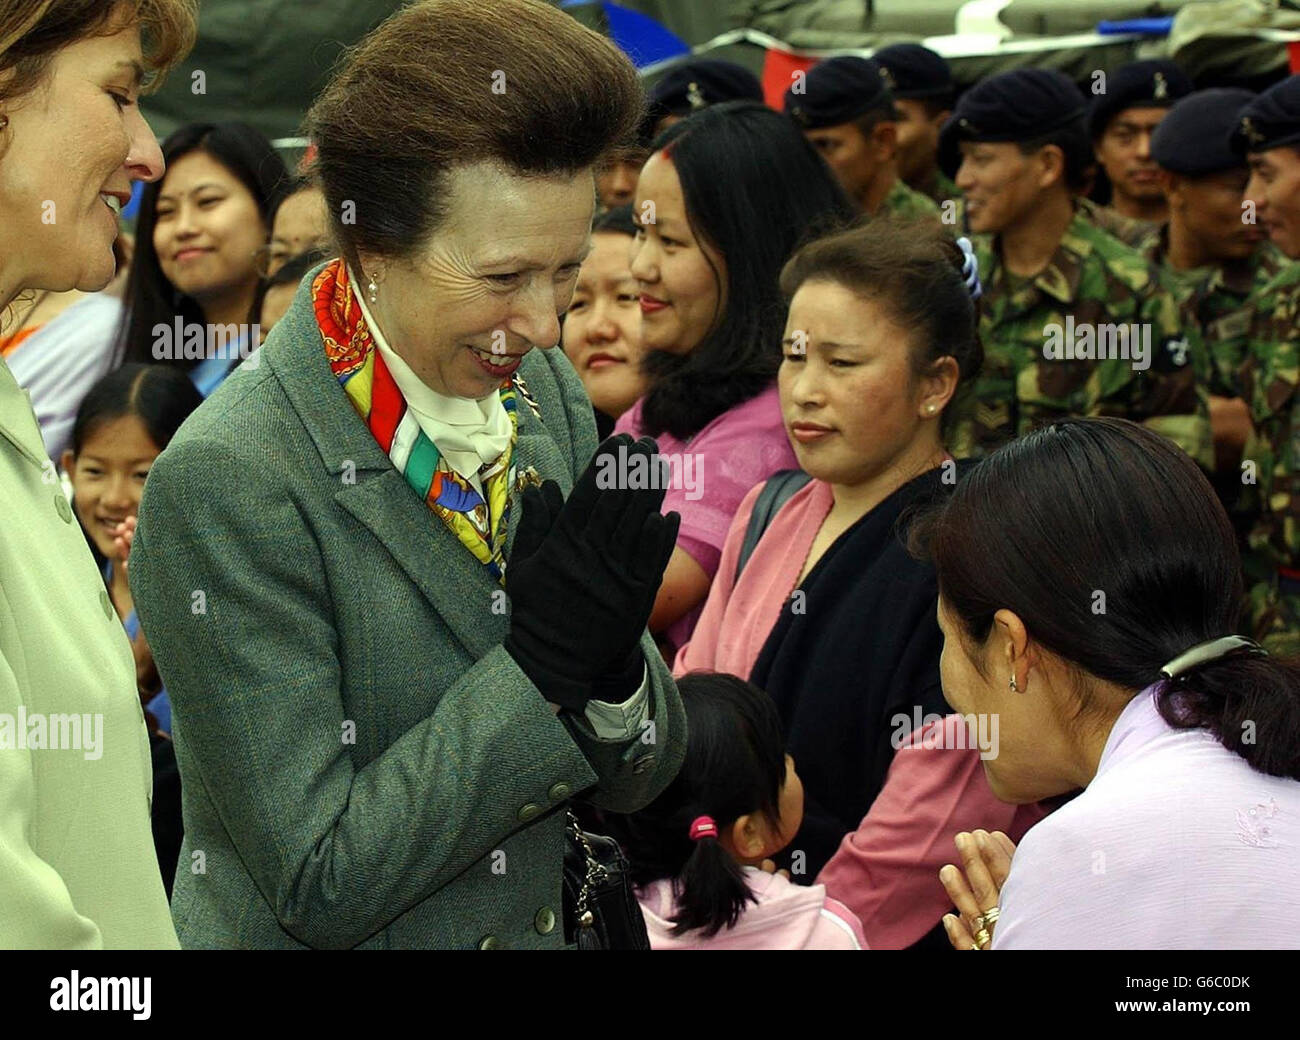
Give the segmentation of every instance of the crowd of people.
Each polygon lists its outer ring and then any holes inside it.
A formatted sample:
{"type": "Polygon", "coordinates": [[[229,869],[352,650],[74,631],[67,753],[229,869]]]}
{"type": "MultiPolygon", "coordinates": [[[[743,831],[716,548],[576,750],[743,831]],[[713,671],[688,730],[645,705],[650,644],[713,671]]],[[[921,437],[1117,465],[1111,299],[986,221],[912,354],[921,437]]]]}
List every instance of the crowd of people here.
{"type": "Polygon", "coordinates": [[[82,948],[558,948],[585,944],[562,883],[573,823],[618,842],[650,949],[1223,948],[1295,946],[1300,905],[1300,565],[1300,75],[1262,91],[1195,84],[1173,61],[1135,61],[1079,85],[1061,73],[1026,66],[959,90],[943,57],[916,43],[827,59],[796,75],[777,109],[748,70],[713,58],[681,61],[647,91],[621,51],[544,0],[422,0],[400,10],[349,51],[305,118],[309,154],[292,170],[263,134],[245,123],[187,124],[157,143],[139,108],[142,93],[183,59],[196,37],[194,0],[6,0],[0,7],[0,483],[15,520],[0,548],[0,946],[82,948]],[[119,216],[142,181],[134,228],[119,216]]]}

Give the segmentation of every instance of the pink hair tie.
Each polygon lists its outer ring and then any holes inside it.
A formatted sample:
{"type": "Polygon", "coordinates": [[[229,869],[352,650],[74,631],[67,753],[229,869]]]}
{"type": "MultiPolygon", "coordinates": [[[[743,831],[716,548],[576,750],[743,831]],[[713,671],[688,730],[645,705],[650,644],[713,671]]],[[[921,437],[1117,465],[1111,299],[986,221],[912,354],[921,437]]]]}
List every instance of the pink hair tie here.
{"type": "Polygon", "coordinates": [[[690,840],[697,841],[705,837],[718,838],[717,824],[710,816],[699,816],[690,825],[689,834],[690,840]]]}

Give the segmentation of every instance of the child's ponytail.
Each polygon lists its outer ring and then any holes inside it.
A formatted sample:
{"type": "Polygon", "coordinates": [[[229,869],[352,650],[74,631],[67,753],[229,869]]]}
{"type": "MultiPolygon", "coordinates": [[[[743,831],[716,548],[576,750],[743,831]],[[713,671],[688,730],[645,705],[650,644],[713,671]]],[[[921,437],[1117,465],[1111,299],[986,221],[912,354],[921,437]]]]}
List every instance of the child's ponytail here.
{"type": "Polygon", "coordinates": [[[786,776],[784,741],[779,716],[771,699],[761,689],[737,677],[719,673],[693,673],[676,682],[686,712],[689,736],[686,756],[676,778],[652,804],[629,816],[606,815],[606,823],[626,848],[634,884],[640,887],[671,878],[676,909],[673,933],[677,935],[698,928],[708,937],[735,925],[749,901],[754,900],[743,869],[721,839],[740,817],[759,814],[774,828],[780,825],[780,795],[786,776]]]}
{"type": "Polygon", "coordinates": [[[719,841],[716,823],[709,816],[697,816],[688,831],[695,847],[677,877],[673,888],[679,912],[672,918],[674,936],[699,927],[709,938],[722,929],[734,926],[748,902],[756,900],[745,881],[741,867],[719,841]]]}

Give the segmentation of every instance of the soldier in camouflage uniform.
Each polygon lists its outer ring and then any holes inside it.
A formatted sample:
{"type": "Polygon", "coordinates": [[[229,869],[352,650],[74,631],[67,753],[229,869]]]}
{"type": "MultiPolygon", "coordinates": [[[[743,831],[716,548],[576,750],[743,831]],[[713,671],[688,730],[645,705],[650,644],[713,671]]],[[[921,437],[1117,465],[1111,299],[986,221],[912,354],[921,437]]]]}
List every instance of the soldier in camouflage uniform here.
{"type": "Polygon", "coordinates": [[[1169,204],[1170,222],[1149,235],[1140,251],[1164,274],[1184,310],[1186,324],[1197,327],[1212,363],[1209,384],[1211,427],[1216,449],[1216,489],[1231,512],[1236,508],[1242,486],[1239,467],[1242,451],[1252,431],[1249,410],[1242,397],[1239,370],[1245,358],[1247,337],[1254,312],[1254,295],[1277,274],[1286,261],[1256,222],[1243,220],[1243,199],[1249,172],[1244,158],[1229,147],[1229,135],[1236,124],[1237,112],[1255,96],[1244,89],[1216,89],[1194,93],[1176,103],[1152,135],[1151,154],[1160,169],[1160,182],[1169,204]]]}
{"type": "Polygon", "coordinates": [[[1125,216],[1109,206],[1103,206],[1084,195],[1080,195],[1076,200],[1076,207],[1082,216],[1123,243],[1133,248],[1141,248],[1151,234],[1161,226],[1159,223],[1125,216]]]}
{"type": "Polygon", "coordinates": [[[943,57],[920,44],[900,43],[877,50],[873,56],[888,76],[900,120],[898,124],[898,172],[906,184],[938,204],[960,198],[956,186],[939,168],[937,161],[938,134],[951,111],[955,93],[950,67],[943,57]]]}
{"type": "Polygon", "coordinates": [[[1191,79],[1173,61],[1157,60],[1128,63],[1106,77],[1099,75],[1093,81],[1094,96],[1087,118],[1096,158],[1110,185],[1110,205],[1098,208],[1096,216],[1108,231],[1132,245],[1134,241],[1120,217],[1150,225],[1164,222],[1169,216],[1150,150],[1151,136],[1171,105],[1194,90],[1191,79]]]}
{"type": "Polygon", "coordinates": [[[1268,229],[1273,243],[1292,261],[1257,296],[1242,377],[1243,391],[1250,405],[1257,433],[1247,446],[1242,464],[1244,489],[1256,493],[1258,514],[1243,561],[1248,588],[1248,632],[1274,652],[1300,653],[1300,392],[1300,263],[1300,198],[1300,76],[1291,76],[1247,104],[1239,114],[1231,143],[1247,157],[1252,173],[1245,192],[1259,222],[1268,229]]]}
{"type": "Polygon", "coordinates": [[[1182,327],[1178,305],[1143,258],[1076,212],[1073,197],[1091,162],[1082,97],[1070,79],[1049,70],[1023,69],[993,77],[965,94],[941,135],[940,160],[962,189],[984,286],[980,312],[985,368],[956,401],[950,449],[957,456],[980,456],[1030,429],[1068,415],[1110,415],[1139,421],[1174,440],[1209,470],[1213,464],[1204,381],[1209,363],[1195,333],[1182,327]],[[1043,241],[1056,243],[1047,253],[1043,241]]]}
{"type": "Polygon", "coordinates": [[[784,96],[784,111],[798,124],[829,165],[849,195],[866,214],[888,213],[903,218],[939,219],[938,204],[905,184],[899,176],[896,157],[898,115],[885,73],[876,61],[852,56],[830,58],[814,66],[803,81],[795,81],[784,96]]]}

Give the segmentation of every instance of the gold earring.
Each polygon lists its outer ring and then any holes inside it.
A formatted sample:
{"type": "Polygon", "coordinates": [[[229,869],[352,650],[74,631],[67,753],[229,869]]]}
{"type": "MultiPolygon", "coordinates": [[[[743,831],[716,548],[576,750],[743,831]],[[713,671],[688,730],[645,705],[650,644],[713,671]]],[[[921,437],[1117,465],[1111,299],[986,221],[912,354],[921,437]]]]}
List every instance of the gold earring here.
{"type": "Polygon", "coordinates": [[[2,131],[8,126],[9,122],[9,116],[0,113],[0,131],[2,131]]]}
{"type": "Polygon", "coordinates": [[[927,405],[926,410],[927,414],[933,415],[936,410],[936,405],[932,403],[927,405]]]}
{"type": "Polygon", "coordinates": [[[1009,687],[1011,691],[1015,692],[1019,692],[1019,688],[1016,682],[1014,673],[1012,673],[1009,683],[1009,687]]]}
{"type": "Polygon", "coordinates": [[[378,286],[372,274],[369,280],[368,288],[369,302],[373,304],[377,303],[378,286]]]}

